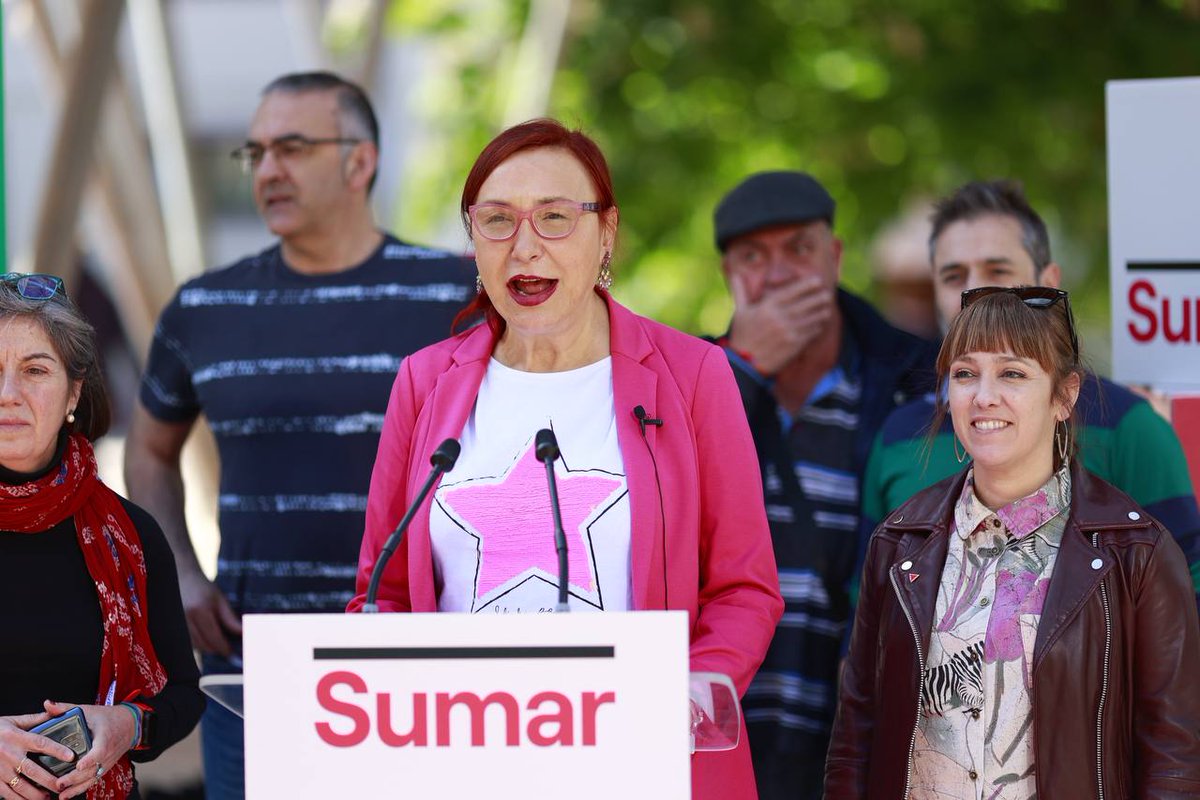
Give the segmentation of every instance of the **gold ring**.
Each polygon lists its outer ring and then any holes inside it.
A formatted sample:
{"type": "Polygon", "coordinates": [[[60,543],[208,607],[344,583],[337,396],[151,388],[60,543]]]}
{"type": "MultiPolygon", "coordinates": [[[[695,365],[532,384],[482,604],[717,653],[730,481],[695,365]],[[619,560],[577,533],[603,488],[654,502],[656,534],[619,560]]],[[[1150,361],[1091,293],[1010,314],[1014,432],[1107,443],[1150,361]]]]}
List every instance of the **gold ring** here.
{"type": "Polygon", "coordinates": [[[15,789],[21,780],[21,775],[15,774],[13,778],[9,782],[10,787],[15,789]]]}
{"type": "Polygon", "coordinates": [[[28,761],[28,757],[24,757],[18,765],[16,769],[16,775],[19,776],[23,775],[23,768],[24,764],[28,761]]]}

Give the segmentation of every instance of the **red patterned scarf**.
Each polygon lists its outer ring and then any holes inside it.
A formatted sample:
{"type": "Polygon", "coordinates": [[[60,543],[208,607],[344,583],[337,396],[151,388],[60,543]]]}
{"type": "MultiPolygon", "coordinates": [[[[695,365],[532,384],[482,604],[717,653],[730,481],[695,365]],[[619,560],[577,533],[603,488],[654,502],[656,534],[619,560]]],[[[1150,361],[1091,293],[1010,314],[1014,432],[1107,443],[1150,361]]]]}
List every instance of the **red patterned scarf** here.
{"type": "MultiPolygon", "coordinates": [[[[70,437],[59,469],[39,479],[20,485],[0,484],[0,530],[34,533],[43,532],[69,517],[74,517],[79,545],[96,588],[103,617],[103,641],[96,704],[157,695],[167,683],[166,674],[153,649],[146,617],[146,567],[138,533],[116,494],[99,480],[92,446],[85,437],[75,433],[70,437]]],[[[89,800],[122,800],[133,791],[133,770],[127,755],[110,768],[87,794],[89,800]]]]}

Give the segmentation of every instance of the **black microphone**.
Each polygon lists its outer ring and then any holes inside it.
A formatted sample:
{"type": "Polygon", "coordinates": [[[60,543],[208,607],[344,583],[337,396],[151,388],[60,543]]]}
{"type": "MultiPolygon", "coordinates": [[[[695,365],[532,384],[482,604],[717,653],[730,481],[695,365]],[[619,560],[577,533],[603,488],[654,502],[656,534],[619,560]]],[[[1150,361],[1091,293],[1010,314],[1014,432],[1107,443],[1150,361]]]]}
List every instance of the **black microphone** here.
{"type": "Polygon", "coordinates": [[[637,405],[633,410],[634,415],[638,420],[642,434],[645,435],[645,430],[647,425],[651,425],[659,427],[663,426],[663,420],[655,418],[649,417],[643,406],[637,405]]]}
{"type": "Polygon", "coordinates": [[[558,459],[560,453],[555,434],[549,429],[540,429],[535,436],[535,455],[538,460],[543,462],[546,467],[548,487],[554,524],[555,547],[558,560],[558,576],[559,588],[556,612],[568,612],[568,587],[569,573],[567,544],[561,518],[561,513],[554,469],[554,461],[558,459]]]}
{"type": "Polygon", "coordinates": [[[450,438],[445,440],[439,445],[430,458],[432,469],[424,484],[397,527],[386,542],[373,569],[369,584],[362,613],[378,613],[378,606],[375,601],[379,584],[387,564],[397,548],[405,531],[432,488],[433,484],[441,474],[452,470],[460,452],[460,444],[456,439],[450,438]]]}

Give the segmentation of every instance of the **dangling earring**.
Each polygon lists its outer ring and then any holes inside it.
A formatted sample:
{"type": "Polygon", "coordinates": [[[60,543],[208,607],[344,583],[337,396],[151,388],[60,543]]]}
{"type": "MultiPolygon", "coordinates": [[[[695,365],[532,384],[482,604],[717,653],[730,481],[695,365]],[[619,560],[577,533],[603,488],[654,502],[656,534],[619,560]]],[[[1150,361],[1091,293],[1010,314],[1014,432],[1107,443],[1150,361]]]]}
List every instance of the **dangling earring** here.
{"type": "Polygon", "coordinates": [[[73,412],[68,412],[66,416],[66,420],[67,424],[74,424],[75,420],[75,416],[73,412]]]}
{"type": "Polygon", "coordinates": [[[600,266],[600,270],[596,281],[596,285],[603,290],[608,290],[611,286],[613,278],[611,270],[611,253],[606,251],[602,259],[600,266]]]}
{"type": "Polygon", "coordinates": [[[1057,423],[1056,422],[1055,441],[1060,461],[1060,467],[1066,464],[1068,458],[1070,445],[1069,437],[1070,433],[1066,420],[1061,420],[1062,430],[1060,434],[1057,423]]]}
{"type": "Polygon", "coordinates": [[[477,294],[481,294],[483,290],[483,285],[481,277],[478,273],[475,277],[475,286],[477,294]]]}
{"type": "Polygon", "coordinates": [[[956,436],[952,436],[954,451],[957,459],[960,464],[966,460],[967,454],[964,449],[962,453],[959,452],[959,442],[956,436]]]}

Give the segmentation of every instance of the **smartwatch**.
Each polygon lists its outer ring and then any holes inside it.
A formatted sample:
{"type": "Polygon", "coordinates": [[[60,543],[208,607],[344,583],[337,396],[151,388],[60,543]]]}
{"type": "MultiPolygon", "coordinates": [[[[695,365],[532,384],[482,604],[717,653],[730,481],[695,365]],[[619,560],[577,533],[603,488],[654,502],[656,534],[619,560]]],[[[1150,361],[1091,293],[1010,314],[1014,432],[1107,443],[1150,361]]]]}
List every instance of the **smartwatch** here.
{"type": "Polygon", "coordinates": [[[139,738],[133,749],[138,750],[144,750],[149,748],[155,739],[156,727],[156,715],[152,708],[142,703],[128,700],[127,705],[135,707],[139,713],[139,738]]]}

